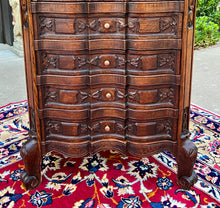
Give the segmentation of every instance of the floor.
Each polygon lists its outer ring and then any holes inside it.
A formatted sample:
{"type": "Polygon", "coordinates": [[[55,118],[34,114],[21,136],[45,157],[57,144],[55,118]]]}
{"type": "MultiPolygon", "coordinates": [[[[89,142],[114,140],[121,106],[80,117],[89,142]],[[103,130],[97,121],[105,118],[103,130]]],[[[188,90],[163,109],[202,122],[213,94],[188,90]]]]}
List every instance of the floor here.
{"type": "MultiPolygon", "coordinates": [[[[220,51],[220,43],[218,45],[205,49],[196,50],[194,54],[194,65],[192,85],[192,94],[191,99],[192,103],[204,108],[217,114],[220,115],[220,51]]],[[[23,57],[19,57],[12,52],[10,46],[2,44],[0,44],[0,106],[6,105],[11,102],[21,101],[26,99],[26,90],[25,79],[24,64],[23,57]]]]}

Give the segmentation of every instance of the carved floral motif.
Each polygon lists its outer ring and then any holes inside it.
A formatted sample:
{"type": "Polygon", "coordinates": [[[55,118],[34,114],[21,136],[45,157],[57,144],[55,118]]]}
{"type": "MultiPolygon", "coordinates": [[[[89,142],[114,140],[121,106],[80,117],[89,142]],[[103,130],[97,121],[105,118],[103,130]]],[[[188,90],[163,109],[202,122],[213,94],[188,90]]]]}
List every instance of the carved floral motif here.
{"type": "MultiPolygon", "coordinates": [[[[158,60],[157,62],[158,68],[168,66],[170,70],[171,69],[174,70],[175,62],[175,55],[173,54],[168,54],[168,56],[164,55],[158,55],[158,60]]],[[[136,68],[138,68],[142,63],[142,57],[138,57],[136,58],[128,59],[127,62],[128,63],[132,66],[136,68]]]]}
{"type": "Polygon", "coordinates": [[[61,123],[60,123],[56,121],[54,121],[48,120],[45,125],[45,127],[47,134],[51,134],[53,133],[58,134],[62,133],[62,128],[61,123]]]}
{"type": "Polygon", "coordinates": [[[47,70],[50,66],[54,68],[58,67],[57,66],[58,60],[58,56],[50,56],[47,54],[43,52],[41,55],[42,64],[43,70],[47,70]]]}
{"type": "Polygon", "coordinates": [[[161,120],[163,121],[158,121],[157,124],[157,133],[165,133],[171,135],[172,131],[172,122],[169,120],[161,120]]]}
{"type": "Polygon", "coordinates": [[[128,58],[127,62],[131,64],[129,65],[131,65],[136,68],[138,68],[139,65],[141,61],[141,58],[133,58],[129,60],[128,58]]]}
{"type": "Polygon", "coordinates": [[[79,91],[77,95],[78,99],[78,103],[82,103],[86,101],[87,98],[89,98],[89,93],[83,91],[79,91]]]}
{"type": "Polygon", "coordinates": [[[165,19],[161,18],[160,21],[160,31],[163,32],[167,30],[170,30],[170,33],[176,33],[177,27],[177,17],[175,16],[171,16],[173,17],[163,18],[165,19]]]}
{"type": "Polygon", "coordinates": [[[56,102],[57,100],[57,95],[58,97],[57,92],[55,89],[48,88],[50,89],[45,90],[45,94],[44,98],[46,103],[51,102],[56,102]]]}
{"type": "Polygon", "coordinates": [[[42,35],[49,31],[52,31],[50,32],[54,31],[54,23],[53,18],[41,17],[39,17],[40,21],[39,26],[40,30],[40,34],[42,35]]]}
{"type": "MultiPolygon", "coordinates": [[[[101,101],[102,101],[102,93],[103,89],[100,89],[96,91],[91,94],[90,97],[96,100],[101,101]]],[[[115,95],[114,93],[115,97],[115,101],[116,100],[124,99],[126,96],[123,92],[117,89],[115,89],[115,95]]]]}
{"type": "Polygon", "coordinates": [[[77,20],[75,24],[76,30],[76,31],[80,32],[84,32],[82,31],[86,30],[87,24],[81,20],[77,20]]]}
{"type": "Polygon", "coordinates": [[[173,54],[169,54],[168,58],[167,56],[158,56],[158,66],[160,67],[169,66],[169,68],[173,70],[174,68],[175,62],[175,58],[173,54]]]}
{"type": "Polygon", "coordinates": [[[158,93],[159,97],[159,102],[168,102],[173,104],[174,102],[174,88],[163,88],[159,90],[159,95],[158,93]]]}
{"type": "Polygon", "coordinates": [[[128,99],[130,99],[131,101],[138,102],[139,102],[139,91],[130,91],[130,93],[129,91],[127,95],[128,99]]]}
{"type": "MultiPolygon", "coordinates": [[[[109,122],[109,123],[114,125],[115,129],[114,127],[114,132],[110,132],[112,133],[114,133],[123,134],[125,129],[125,128],[122,124],[114,122],[109,122]]],[[[102,121],[100,122],[99,122],[93,125],[91,129],[94,133],[102,133],[103,131],[106,132],[102,129],[102,125],[103,121],[102,121]]],[[[107,133],[109,133],[108,131],[107,133]]]]}
{"type": "Polygon", "coordinates": [[[90,127],[86,124],[80,124],[79,126],[78,135],[84,134],[88,132],[89,128],[90,127]]]}

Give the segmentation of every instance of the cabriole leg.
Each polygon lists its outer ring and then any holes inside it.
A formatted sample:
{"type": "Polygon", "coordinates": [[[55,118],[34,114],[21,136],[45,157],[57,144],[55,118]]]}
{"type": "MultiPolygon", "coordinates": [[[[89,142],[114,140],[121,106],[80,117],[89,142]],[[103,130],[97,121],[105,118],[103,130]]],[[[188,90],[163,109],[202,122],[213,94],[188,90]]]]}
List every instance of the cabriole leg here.
{"type": "Polygon", "coordinates": [[[189,189],[196,183],[198,178],[197,177],[196,173],[193,171],[193,167],[195,163],[197,155],[197,148],[194,144],[193,142],[188,139],[184,141],[183,142],[182,146],[178,152],[178,167],[177,182],[181,188],[189,190],[187,189],[189,189]]]}
{"type": "Polygon", "coordinates": [[[23,172],[21,176],[21,180],[25,187],[29,190],[36,188],[41,182],[41,157],[38,145],[37,140],[35,137],[31,137],[23,146],[21,150],[21,156],[23,160],[25,167],[25,172],[23,172]]]}

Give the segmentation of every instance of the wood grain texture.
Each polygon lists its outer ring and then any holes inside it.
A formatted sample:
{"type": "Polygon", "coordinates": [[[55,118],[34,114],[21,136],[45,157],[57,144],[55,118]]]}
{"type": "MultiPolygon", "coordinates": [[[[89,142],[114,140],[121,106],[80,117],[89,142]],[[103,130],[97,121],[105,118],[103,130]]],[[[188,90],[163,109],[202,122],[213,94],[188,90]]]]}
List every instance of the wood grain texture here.
{"type": "Polygon", "coordinates": [[[129,153],[139,157],[143,157],[163,151],[170,151],[176,156],[178,164],[178,183],[182,188],[189,189],[198,179],[193,171],[197,150],[189,140],[189,133],[188,128],[191,84],[193,47],[196,0],[174,1],[144,0],[116,1],[54,0],[20,0],[22,20],[30,118],[31,132],[31,139],[21,150],[26,170],[22,176],[24,185],[29,189],[33,189],[41,182],[40,163],[42,156],[48,152],[54,150],[71,157],[82,157],[89,153],[94,154],[102,150],[113,149],[125,154],[129,153]],[[37,158],[33,164],[33,158],[37,158]]]}

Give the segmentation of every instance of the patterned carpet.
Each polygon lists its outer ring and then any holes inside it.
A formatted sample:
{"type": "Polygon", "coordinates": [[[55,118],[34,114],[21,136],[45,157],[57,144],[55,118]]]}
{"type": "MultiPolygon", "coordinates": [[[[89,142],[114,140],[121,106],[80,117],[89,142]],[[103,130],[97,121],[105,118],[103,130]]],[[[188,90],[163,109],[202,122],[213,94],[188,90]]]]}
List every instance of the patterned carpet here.
{"type": "Polygon", "coordinates": [[[0,108],[0,207],[12,207],[19,208],[24,207],[79,208],[145,208],[149,207],[156,208],[197,208],[195,207],[207,208],[220,207],[220,116],[213,114],[194,105],[191,106],[191,115],[190,128],[192,141],[197,145],[199,152],[197,160],[194,167],[199,179],[193,188],[189,191],[182,190],[176,183],[176,177],[177,165],[175,160],[170,153],[166,152],[157,154],[151,157],[145,158],[138,158],[129,155],[125,157],[114,151],[105,151],[93,156],[89,156],[77,159],[66,158],[56,153],[48,153],[42,163],[43,182],[37,189],[30,191],[25,190],[20,181],[20,174],[23,172],[24,166],[21,160],[19,152],[22,145],[28,138],[28,124],[27,101],[10,104],[0,108]]]}

